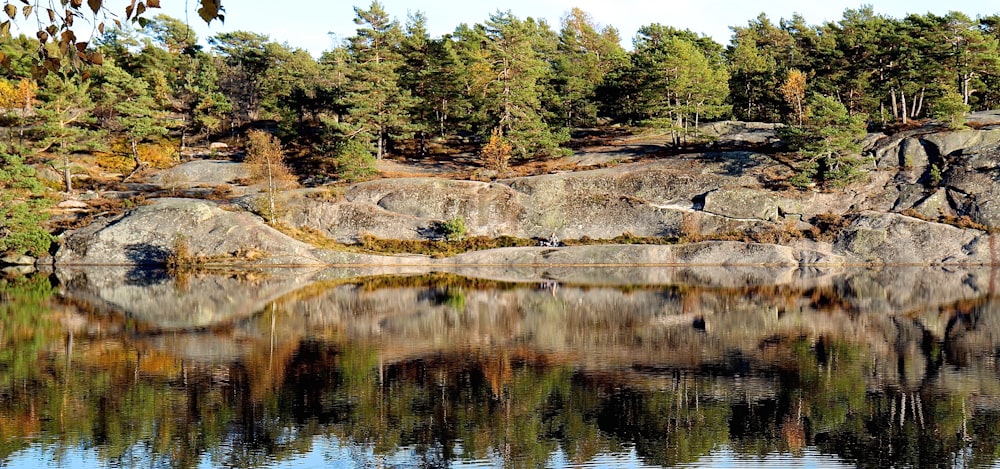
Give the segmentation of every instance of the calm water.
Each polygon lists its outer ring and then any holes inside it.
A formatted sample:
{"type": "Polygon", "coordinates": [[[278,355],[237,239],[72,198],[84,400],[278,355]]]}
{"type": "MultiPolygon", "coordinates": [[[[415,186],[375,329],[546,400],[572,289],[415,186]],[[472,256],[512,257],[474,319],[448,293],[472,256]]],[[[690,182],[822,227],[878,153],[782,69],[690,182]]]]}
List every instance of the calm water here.
{"type": "Polygon", "coordinates": [[[983,467],[1000,463],[1000,301],[995,270],[889,268],[852,271],[730,268],[482,270],[420,276],[411,272],[319,271],[288,270],[171,276],[159,271],[96,270],[0,278],[0,467],[726,467],[796,466],[801,467],[983,467]]]}

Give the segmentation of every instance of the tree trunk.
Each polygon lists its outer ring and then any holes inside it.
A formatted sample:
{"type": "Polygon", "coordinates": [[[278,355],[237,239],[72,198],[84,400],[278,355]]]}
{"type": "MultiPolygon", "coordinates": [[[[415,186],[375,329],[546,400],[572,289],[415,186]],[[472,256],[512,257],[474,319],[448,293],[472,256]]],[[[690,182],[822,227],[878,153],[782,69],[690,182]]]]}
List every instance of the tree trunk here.
{"type": "Polygon", "coordinates": [[[276,216],[275,207],[275,188],[272,171],[272,165],[270,156],[266,156],[265,161],[267,167],[268,187],[267,187],[269,206],[269,222],[273,224],[276,216]]]}
{"type": "Polygon", "coordinates": [[[894,88],[891,88],[890,91],[892,111],[893,118],[895,119],[899,118],[898,110],[898,106],[896,94],[894,88]]]}
{"type": "Polygon", "coordinates": [[[64,155],[63,161],[64,165],[63,171],[64,181],[65,188],[67,193],[71,193],[72,191],[71,173],[70,168],[70,161],[68,155],[64,155]]]}
{"type": "Polygon", "coordinates": [[[901,110],[902,122],[904,125],[908,123],[907,109],[905,92],[900,89],[901,105],[901,110]]]}
{"type": "Polygon", "coordinates": [[[924,95],[924,90],[922,87],[919,98],[914,98],[913,106],[911,116],[913,118],[917,118],[922,108],[923,99],[924,95]]]}

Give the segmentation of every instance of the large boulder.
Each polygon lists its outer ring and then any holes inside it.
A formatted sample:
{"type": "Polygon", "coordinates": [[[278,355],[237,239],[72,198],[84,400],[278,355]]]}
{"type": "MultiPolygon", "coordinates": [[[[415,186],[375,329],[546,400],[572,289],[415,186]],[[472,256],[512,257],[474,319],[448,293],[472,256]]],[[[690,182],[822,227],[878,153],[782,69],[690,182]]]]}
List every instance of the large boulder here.
{"type": "Polygon", "coordinates": [[[841,233],[835,243],[836,252],[859,263],[882,264],[989,264],[994,262],[991,246],[993,242],[991,235],[978,230],[964,229],[949,225],[924,221],[919,219],[892,213],[863,212],[841,233]]]}
{"type": "Polygon", "coordinates": [[[929,151],[934,156],[946,157],[964,153],[973,153],[984,148],[995,146],[1000,142],[1000,129],[985,129],[977,130],[970,129],[936,132],[923,136],[923,141],[927,143],[929,151]]]}
{"type": "Polygon", "coordinates": [[[261,218],[248,213],[224,210],[212,202],[188,199],[171,199],[163,198],[133,210],[118,218],[104,220],[63,236],[62,245],[56,255],[56,264],[78,264],[149,265],[163,264],[174,251],[179,239],[186,241],[190,255],[225,263],[304,264],[322,263],[315,255],[311,246],[291,238],[265,224],[261,218]]]}

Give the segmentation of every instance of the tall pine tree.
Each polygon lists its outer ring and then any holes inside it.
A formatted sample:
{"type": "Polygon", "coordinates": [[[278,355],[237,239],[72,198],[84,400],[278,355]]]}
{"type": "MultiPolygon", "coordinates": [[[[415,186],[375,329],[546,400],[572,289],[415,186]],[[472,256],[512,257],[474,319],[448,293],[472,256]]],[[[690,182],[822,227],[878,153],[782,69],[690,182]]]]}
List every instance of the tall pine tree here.
{"type": "Polygon", "coordinates": [[[349,107],[347,122],[351,129],[344,131],[354,138],[361,138],[374,145],[376,158],[382,159],[393,141],[410,135],[410,118],[408,114],[412,100],[409,92],[401,87],[399,72],[403,65],[403,59],[400,51],[403,34],[398,22],[389,18],[383,7],[376,1],[366,10],[355,7],[356,17],[353,21],[359,26],[355,35],[349,39],[350,66],[348,87],[345,99],[349,107]]]}

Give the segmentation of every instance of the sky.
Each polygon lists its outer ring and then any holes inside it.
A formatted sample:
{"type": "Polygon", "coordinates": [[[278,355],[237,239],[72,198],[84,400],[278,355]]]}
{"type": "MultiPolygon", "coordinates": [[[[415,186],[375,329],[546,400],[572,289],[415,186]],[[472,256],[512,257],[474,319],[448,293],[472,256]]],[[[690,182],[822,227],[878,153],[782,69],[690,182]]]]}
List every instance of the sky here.
{"type": "MultiPolygon", "coordinates": [[[[870,3],[877,13],[899,18],[909,13],[927,13],[944,14],[954,9],[973,17],[1000,13],[1000,2],[993,0],[888,0],[884,1],[796,0],[683,0],[509,0],[501,2],[486,2],[478,0],[379,0],[387,12],[404,25],[409,12],[423,11],[427,16],[429,33],[435,37],[452,32],[461,23],[483,23],[493,12],[510,10],[518,18],[546,19],[554,30],[558,30],[561,18],[575,6],[585,10],[599,25],[616,27],[623,39],[623,45],[629,47],[638,27],[655,23],[687,29],[713,37],[718,43],[728,44],[731,37],[730,26],[743,25],[763,12],[775,22],[799,12],[811,26],[840,19],[844,10],[870,3]]],[[[226,22],[207,25],[197,16],[198,0],[161,0],[162,12],[183,20],[185,16],[202,40],[221,32],[243,30],[267,34],[273,40],[306,49],[316,56],[332,48],[335,42],[355,34],[354,5],[368,9],[371,0],[223,0],[226,22]]]]}

